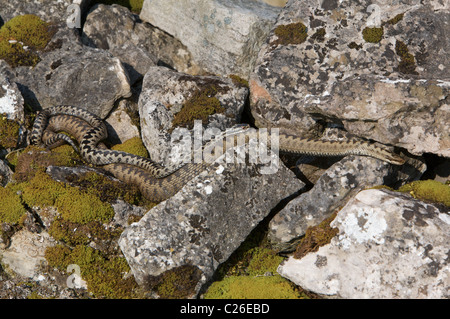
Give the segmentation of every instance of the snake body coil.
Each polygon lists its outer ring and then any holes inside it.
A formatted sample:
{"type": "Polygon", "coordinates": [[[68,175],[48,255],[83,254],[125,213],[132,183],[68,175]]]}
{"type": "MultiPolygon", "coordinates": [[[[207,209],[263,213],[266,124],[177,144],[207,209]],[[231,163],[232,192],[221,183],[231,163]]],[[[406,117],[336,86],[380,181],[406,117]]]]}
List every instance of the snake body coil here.
{"type": "MultiPolygon", "coordinates": [[[[80,146],[80,153],[84,160],[95,165],[100,165],[104,169],[125,182],[137,184],[145,197],[155,201],[163,201],[178,192],[186,183],[205,169],[212,161],[186,164],[176,169],[164,167],[148,159],[124,152],[109,150],[101,141],[107,137],[107,128],[101,119],[85,110],[74,106],[57,106],[45,110],[39,113],[34,123],[30,138],[30,144],[43,145],[51,148],[63,142],[67,142],[76,147],[71,139],[59,132],[66,132],[73,136],[78,142],[80,146]]],[[[299,154],[308,154],[316,156],[329,156],[362,155],[374,157],[396,165],[403,165],[406,160],[386,149],[364,140],[330,141],[307,139],[279,133],[279,150],[299,154]]],[[[256,129],[243,130],[246,142],[252,138],[259,138],[259,133],[256,129]]],[[[240,133],[236,133],[235,140],[239,139],[240,133]]]]}

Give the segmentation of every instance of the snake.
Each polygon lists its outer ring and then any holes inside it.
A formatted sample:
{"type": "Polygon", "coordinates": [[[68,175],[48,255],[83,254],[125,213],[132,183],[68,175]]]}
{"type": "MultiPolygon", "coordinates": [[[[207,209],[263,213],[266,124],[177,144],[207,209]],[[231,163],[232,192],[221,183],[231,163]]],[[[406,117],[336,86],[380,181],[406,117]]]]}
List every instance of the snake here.
{"type": "MultiPolygon", "coordinates": [[[[67,105],[60,105],[45,109],[37,114],[30,136],[30,144],[52,148],[65,142],[77,149],[71,138],[61,132],[69,133],[78,143],[80,156],[87,162],[100,167],[122,181],[137,185],[144,197],[157,202],[165,200],[175,194],[188,182],[207,168],[213,161],[209,160],[198,163],[187,163],[174,167],[163,166],[147,158],[120,151],[108,149],[102,141],[107,138],[107,129],[102,119],[83,108],[67,105]]],[[[280,132],[278,136],[279,140],[279,150],[283,152],[316,156],[337,156],[358,155],[374,157],[394,165],[402,165],[406,162],[402,157],[384,146],[366,140],[354,138],[342,141],[330,141],[301,137],[280,132]]],[[[259,131],[253,128],[238,130],[234,135],[234,141],[241,140],[243,133],[246,142],[253,138],[259,139],[259,131]]]]}

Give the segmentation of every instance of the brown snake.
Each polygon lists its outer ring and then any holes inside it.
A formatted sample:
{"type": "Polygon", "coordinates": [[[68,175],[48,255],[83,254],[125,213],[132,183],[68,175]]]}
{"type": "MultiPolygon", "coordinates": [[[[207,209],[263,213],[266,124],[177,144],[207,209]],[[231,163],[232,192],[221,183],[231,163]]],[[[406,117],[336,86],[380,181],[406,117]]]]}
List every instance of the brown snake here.
{"type": "MultiPolygon", "coordinates": [[[[66,135],[57,133],[66,132],[73,136],[78,142],[80,146],[80,153],[84,160],[95,165],[101,165],[103,169],[111,173],[116,177],[124,182],[136,184],[146,198],[155,201],[162,201],[172,196],[180,190],[187,182],[200,173],[208,166],[211,162],[193,163],[185,164],[175,170],[159,165],[148,159],[127,153],[107,149],[101,141],[107,137],[106,127],[102,120],[84,109],[72,106],[57,106],[45,110],[38,114],[33,127],[30,138],[30,144],[44,145],[50,148],[57,146],[63,142],[67,142],[76,147],[72,141],[66,135]]],[[[280,133],[279,138],[279,149],[286,152],[319,156],[329,156],[362,155],[374,157],[396,165],[403,165],[405,160],[398,155],[382,147],[364,140],[332,141],[326,141],[311,139],[307,139],[280,133]]],[[[254,129],[244,131],[246,140],[253,137],[258,139],[258,131],[254,129]]]]}

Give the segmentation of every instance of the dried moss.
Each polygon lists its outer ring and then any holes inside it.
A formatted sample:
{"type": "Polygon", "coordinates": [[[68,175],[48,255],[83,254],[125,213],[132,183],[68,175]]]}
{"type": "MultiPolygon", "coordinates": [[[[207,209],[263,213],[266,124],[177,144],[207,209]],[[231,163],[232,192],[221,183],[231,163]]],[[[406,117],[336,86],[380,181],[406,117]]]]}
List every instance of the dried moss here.
{"type": "Polygon", "coordinates": [[[0,59],[4,59],[9,64],[13,67],[20,66],[34,66],[40,61],[37,51],[44,49],[52,37],[54,32],[50,29],[50,24],[42,20],[34,15],[28,14],[26,15],[16,16],[4,24],[0,29],[0,59]]]}
{"type": "Polygon", "coordinates": [[[246,80],[242,78],[237,75],[232,74],[228,76],[236,86],[249,88],[249,82],[246,80]]]}
{"type": "Polygon", "coordinates": [[[80,175],[75,174],[67,176],[67,180],[71,185],[79,187],[84,192],[96,195],[102,202],[111,202],[117,199],[121,199],[132,205],[146,205],[150,203],[141,195],[139,188],[135,185],[131,185],[113,180],[103,175],[98,174],[94,172],[88,172],[80,175]]]}
{"type": "Polygon", "coordinates": [[[204,295],[204,299],[294,299],[309,298],[294,286],[287,280],[278,275],[274,276],[263,276],[259,277],[243,276],[234,276],[228,277],[220,281],[215,282],[210,286],[208,290],[204,295]]]}
{"type": "Polygon", "coordinates": [[[73,166],[81,161],[81,159],[71,146],[67,145],[63,145],[56,148],[51,151],[33,145],[29,145],[23,150],[17,158],[17,162],[15,168],[14,179],[19,182],[24,182],[33,178],[37,172],[44,172],[48,166],[73,166]]]}
{"type": "Polygon", "coordinates": [[[315,252],[322,246],[328,244],[331,240],[338,232],[338,228],[331,228],[330,224],[337,214],[337,211],[329,217],[324,220],[317,226],[309,227],[306,231],[304,236],[294,252],[293,257],[299,259],[311,252],[315,252]]]}
{"type": "Polygon", "coordinates": [[[405,74],[418,74],[415,69],[416,69],[416,65],[414,55],[410,54],[406,44],[403,42],[399,40],[396,41],[395,50],[396,54],[400,57],[400,61],[398,67],[398,71],[405,74]]]}
{"type": "Polygon", "coordinates": [[[424,180],[422,181],[415,181],[405,185],[399,188],[398,191],[402,192],[406,192],[410,194],[415,198],[419,199],[443,204],[450,207],[450,186],[437,181],[431,180],[424,180]]]}
{"type": "Polygon", "coordinates": [[[362,32],[364,40],[367,42],[372,43],[379,43],[381,40],[383,36],[384,32],[383,27],[376,27],[370,28],[372,27],[365,27],[362,32]]]}
{"type": "Polygon", "coordinates": [[[274,32],[278,39],[271,43],[273,44],[280,45],[299,44],[303,43],[307,38],[307,27],[303,23],[299,22],[297,23],[293,23],[285,25],[281,25],[275,28],[274,32]]]}

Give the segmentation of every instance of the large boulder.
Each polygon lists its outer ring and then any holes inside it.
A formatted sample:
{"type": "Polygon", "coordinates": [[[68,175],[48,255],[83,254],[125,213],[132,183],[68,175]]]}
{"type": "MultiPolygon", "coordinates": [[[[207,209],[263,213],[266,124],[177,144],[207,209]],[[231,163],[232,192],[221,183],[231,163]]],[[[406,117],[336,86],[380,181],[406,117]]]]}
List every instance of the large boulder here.
{"type": "Polygon", "coordinates": [[[75,21],[75,14],[80,14],[80,18],[85,13],[91,1],[92,0],[62,0],[58,1],[50,0],[30,1],[13,0],[0,0],[0,26],[5,22],[18,15],[31,14],[37,15],[43,20],[57,24],[66,24],[69,20],[69,23],[75,21]]]}
{"type": "Polygon", "coordinates": [[[131,83],[141,80],[151,66],[157,65],[165,65],[175,69],[181,72],[192,73],[197,73],[200,69],[196,65],[187,49],[176,39],[164,32],[139,19],[138,15],[134,14],[128,9],[119,5],[107,5],[99,4],[92,7],[83,26],[82,40],[86,45],[107,50],[120,59],[124,64],[130,76],[131,83]],[[109,32],[112,28],[115,32],[113,33],[109,32]]]}
{"type": "Polygon", "coordinates": [[[128,75],[120,60],[107,51],[83,46],[75,31],[64,26],[61,26],[48,44],[45,50],[40,53],[40,60],[34,67],[24,66],[19,66],[12,68],[5,64],[1,65],[2,70],[12,81],[16,82],[27,104],[36,108],[47,108],[55,105],[66,104],[82,107],[103,118],[107,116],[113,107],[115,102],[121,98],[131,96],[131,90],[128,75]]]}
{"type": "Polygon", "coordinates": [[[333,214],[336,210],[343,206],[361,190],[383,184],[393,185],[418,178],[424,173],[426,166],[421,161],[416,161],[417,168],[407,167],[411,165],[399,166],[392,165],[377,159],[360,156],[348,156],[333,165],[322,174],[312,189],[289,202],[270,222],[268,236],[274,247],[281,251],[292,250],[309,227],[316,225],[333,214]]]}
{"type": "Polygon", "coordinates": [[[317,252],[310,252],[300,259],[291,257],[278,268],[278,273],[306,289],[323,295],[346,298],[449,298],[450,274],[448,255],[448,246],[450,230],[450,217],[448,208],[440,204],[427,203],[414,199],[410,196],[386,190],[372,190],[363,191],[356,195],[337,215],[330,226],[338,229],[338,233],[332,238],[330,243],[319,248],[317,252]]]}
{"type": "MultiPolygon", "coordinates": [[[[261,174],[261,169],[266,165],[256,164],[230,165],[226,166],[216,163],[188,183],[175,195],[152,209],[138,222],[132,224],[122,233],[119,244],[132,270],[137,282],[142,285],[150,284],[166,272],[189,267],[195,270],[193,295],[210,279],[218,265],[225,261],[231,254],[246,238],[256,225],[263,220],[280,201],[301,189],[303,185],[280,161],[278,168],[272,174],[261,174]]],[[[273,159],[277,161],[278,157],[274,154],[273,159]]]]}
{"type": "Polygon", "coordinates": [[[183,0],[167,1],[151,1],[145,0],[140,14],[140,18],[172,35],[183,43],[191,53],[196,63],[209,73],[221,75],[235,74],[247,79],[252,69],[261,44],[266,40],[267,35],[275,21],[280,9],[258,1],[215,0],[211,1],[200,0],[192,1],[183,0]]]}
{"type": "Polygon", "coordinates": [[[288,2],[260,53],[250,83],[252,113],[258,123],[268,122],[275,126],[287,126],[307,136],[320,133],[319,119],[340,125],[354,135],[401,147],[414,154],[430,153],[450,157],[450,115],[447,97],[449,89],[449,62],[447,53],[450,48],[448,37],[450,22],[449,7],[430,0],[422,1],[409,0],[389,2],[378,5],[366,0],[357,3],[349,2],[305,0],[288,2]]]}
{"type": "Polygon", "coordinates": [[[232,79],[212,76],[193,76],[173,71],[163,67],[151,67],[145,75],[138,104],[141,126],[141,133],[143,141],[149,152],[150,157],[156,162],[166,165],[176,165],[184,161],[182,154],[186,136],[195,137],[194,125],[196,120],[200,121],[200,130],[214,129],[222,131],[240,122],[245,103],[248,96],[248,88],[234,83],[232,79]]]}

